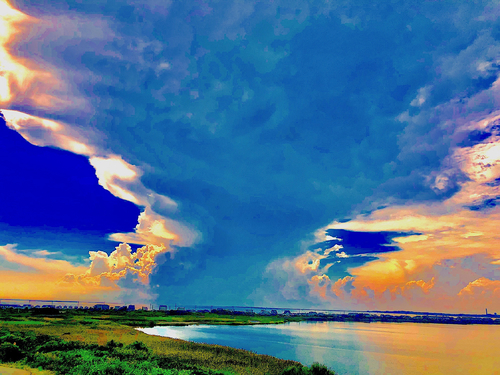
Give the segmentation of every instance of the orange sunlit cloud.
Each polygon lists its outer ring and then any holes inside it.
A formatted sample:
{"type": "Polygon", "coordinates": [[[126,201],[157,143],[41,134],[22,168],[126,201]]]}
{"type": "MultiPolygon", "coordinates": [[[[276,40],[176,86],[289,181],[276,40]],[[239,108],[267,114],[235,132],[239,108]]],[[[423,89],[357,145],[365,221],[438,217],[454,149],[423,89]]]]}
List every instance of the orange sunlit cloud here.
{"type": "Polygon", "coordinates": [[[148,291],[149,277],[154,271],[158,261],[158,256],[165,253],[167,249],[161,246],[147,245],[140,248],[134,253],[128,244],[121,244],[109,255],[103,251],[89,253],[90,266],[74,266],[70,261],[46,258],[50,253],[43,250],[32,252],[28,255],[20,252],[12,245],[0,246],[0,256],[3,266],[0,270],[0,288],[3,298],[32,299],[79,299],[89,300],[93,299],[119,302],[123,300],[122,295],[128,291],[134,290],[141,295],[141,299],[145,301],[152,298],[148,291]]]}
{"type": "Polygon", "coordinates": [[[102,251],[95,252],[93,251],[89,252],[91,264],[84,272],[76,273],[69,273],[64,276],[63,283],[73,284],[85,287],[103,287],[107,288],[120,289],[120,281],[129,278],[128,283],[128,287],[141,284],[146,287],[149,282],[149,277],[157,265],[157,260],[158,256],[167,252],[167,250],[164,246],[146,245],[138,249],[133,253],[131,248],[128,244],[122,243],[109,255],[102,251]]]}
{"type": "MultiPolygon", "coordinates": [[[[315,232],[316,243],[332,240],[326,233],[327,229],[345,230],[357,232],[403,232],[416,234],[392,238],[400,250],[376,254],[377,259],[347,270],[352,275],[332,281],[327,272],[332,265],[350,257],[342,251],[342,241],[332,249],[308,251],[294,258],[277,259],[267,270],[276,274],[278,270],[285,271],[287,275],[280,287],[282,295],[293,296],[293,290],[307,281],[310,296],[329,306],[386,309],[403,309],[445,311],[483,311],[485,303],[492,308],[500,309],[499,291],[500,267],[500,207],[493,202],[500,196],[500,184],[496,183],[500,177],[500,135],[495,135],[500,113],[494,112],[480,120],[462,124],[457,131],[480,129],[494,134],[482,142],[468,147],[456,148],[445,161],[446,167],[439,173],[434,175],[436,189],[443,189],[452,173],[460,171],[469,177],[461,183],[461,190],[445,200],[438,202],[389,206],[341,223],[335,222],[315,232]]],[[[498,91],[498,86],[491,88],[498,91]]]]}
{"type": "MultiPolygon", "coordinates": [[[[31,270],[29,272],[36,272],[44,274],[65,274],[68,272],[78,272],[84,270],[84,267],[75,267],[70,262],[63,260],[59,260],[40,257],[31,257],[17,252],[15,246],[8,245],[6,246],[0,246],[0,255],[4,260],[4,262],[15,264],[31,270]]],[[[38,252],[37,254],[42,255],[47,254],[38,252]]]]}
{"type": "Polygon", "coordinates": [[[167,246],[171,243],[181,246],[190,246],[200,240],[198,233],[192,229],[176,221],[169,219],[157,214],[148,207],[143,211],[139,216],[137,225],[134,232],[130,233],[115,233],[109,236],[111,240],[119,242],[124,242],[143,245],[149,244],[153,244],[157,246],[167,246]]]}
{"type": "Polygon", "coordinates": [[[40,256],[32,256],[20,253],[13,245],[8,245],[4,246],[0,246],[0,257],[2,260],[2,269],[0,269],[0,289],[4,298],[37,299],[53,299],[59,297],[67,298],[71,296],[75,297],[82,292],[74,288],[65,288],[61,289],[58,285],[58,281],[62,279],[68,272],[78,273],[85,272],[86,267],[80,266],[75,266],[71,263],[65,260],[58,260],[45,257],[46,252],[35,252],[32,254],[40,256]]]}
{"type": "MultiPolygon", "coordinates": [[[[370,215],[358,218],[349,222],[332,224],[330,228],[360,231],[415,231],[423,234],[394,239],[402,250],[376,255],[379,259],[349,270],[354,278],[352,296],[357,302],[371,307],[386,308],[394,307],[397,300],[402,297],[405,302],[400,305],[418,310],[424,308],[439,310],[466,308],[471,309],[484,298],[484,293],[466,291],[489,290],[497,285],[497,281],[478,283],[474,281],[483,270],[492,274],[498,274],[496,263],[500,257],[500,234],[497,230],[500,226],[500,207],[489,209],[487,214],[465,208],[459,208],[448,214],[440,214],[441,208],[423,204],[403,207],[392,207],[376,211],[370,215]],[[455,288],[468,280],[471,284],[460,291],[455,288]],[[468,298],[469,306],[462,307],[464,296],[468,298]],[[485,261],[490,263],[490,269],[486,269],[484,265],[485,261]],[[464,259],[468,259],[467,265],[462,264],[464,259]]],[[[490,307],[500,308],[500,302],[492,300],[490,307]]]]}
{"type": "Polygon", "coordinates": [[[65,103],[66,102],[51,94],[54,90],[60,88],[61,84],[52,73],[40,68],[27,59],[16,56],[14,52],[16,43],[29,37],[33,25],[42,22],[11,7],[9,3],[4,0],[0,0],[0,107],[7,107],[14,103],[28,105],[37,107],[48,108],[65,103]]]}

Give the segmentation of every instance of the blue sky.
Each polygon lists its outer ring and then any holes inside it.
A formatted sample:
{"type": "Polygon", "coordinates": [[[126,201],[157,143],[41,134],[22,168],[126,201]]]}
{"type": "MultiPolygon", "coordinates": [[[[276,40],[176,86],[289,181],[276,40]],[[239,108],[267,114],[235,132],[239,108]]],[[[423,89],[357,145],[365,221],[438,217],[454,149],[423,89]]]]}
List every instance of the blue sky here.
{"type": "Polygon", "coordinates": [[[467,298],[499,293],[495,231],[469,236],[464,230],[483,219],[493,227],[497,216],[498,170],[497,86],[500,31],[497,20],[498,6],[491,2],[443,2],[203,1],[50,1],[13,1],[2,21],[13,36],[2,41],[2,47],[12,63],[5,68],[1,107],[7,123],[1,126],[1,173],[5,181],[0,189],[0,242],[11,268],[31,257],[66,262],[77,269],[64,285],[55,279],[51,293],[68,297],[74,290],[117,300],[131,298],[138,289],[144,301],[185,304],[254,305],[277,303],[298,306],[462,309],[467,298]],[[436,267],[447,262],[461,263],[467,256],[490,271],[464,269],[454,289],[436,267]],[[451,251],[464,241],[480,241],[479,251],[451,251]],[[133,255],[142,246],[155,246],[145,250],[145,264],[133,255]],[[131,245],[115,251],[121,242],[131,245]],[[420,294],[407,294],[416,287],[420,294]]]}

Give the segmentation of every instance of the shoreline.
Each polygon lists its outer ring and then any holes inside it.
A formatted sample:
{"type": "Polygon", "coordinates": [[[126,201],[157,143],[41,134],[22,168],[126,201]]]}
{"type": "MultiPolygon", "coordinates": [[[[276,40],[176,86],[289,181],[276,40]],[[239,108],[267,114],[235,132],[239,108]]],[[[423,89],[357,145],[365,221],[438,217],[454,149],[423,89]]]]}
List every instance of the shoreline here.
{"type": "MultiPolygon", "coordinates": [[[[281,375],[287,368],[294,367],[308,369],[298,362],[280,359],[276,357],[254,353],[250,351],[217,345],[196,343],[170,338],[149,335],[134,328],[140,325],[151,325],[150,315],[141,311],[126,313],[108,313],[100,311],[82,311],[62,313],[58,311],[51,311],[48,315],[40,312],[0,310],[0,331],[16,335],[35,335],[41,338],[46,337],[50,340],[62,340],[86,346],[91,350],[99,352],[114,347],[118,348],[117,357],[127,354],[127,348],[138,342],[147,347],[152,359],[150,363],[157,363],[162,369],[173,369],[177,371],[185,371],[185,375],[192,374],[248,374],[248,370],[255,375],[281,375]]],[[[63,358],[66,354],[63,349],[57,355],[63,358]]],[[[128,364],[123,362],[123,366],[135,366],[133,361],[128,364]]],[[[26,342],[31,341],[16,339],[11,342],[26,342]]],[[[173,325],[183,325],[187,322],[174,322],[173,325]]],[[[49,354],[46,361],[53,361],[49,354]]],[[[309,374],[308,370],[297,374],[309,374]]],[[[45,354],[35,354],[39,356],[45,354]]]]}

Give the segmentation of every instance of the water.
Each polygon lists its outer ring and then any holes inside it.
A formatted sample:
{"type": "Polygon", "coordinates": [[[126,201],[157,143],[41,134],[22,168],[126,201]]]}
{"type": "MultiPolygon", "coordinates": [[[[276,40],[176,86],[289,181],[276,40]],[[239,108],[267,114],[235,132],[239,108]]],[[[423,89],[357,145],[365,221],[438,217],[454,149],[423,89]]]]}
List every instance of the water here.
{"type": "Polygon", "coordinates": [[[185,340],[240,348],[285,359],[295,360],[307,365],[317,362],[323,363],[340,375],[417,374],[468,374],[485,375],[500,374],[500,326],[482,325],[457,325],[401,323],[307,322],[280,324],[281,325],[219,326],[202,325],[157,327],[140,329],[145,333],[185,340]]]}

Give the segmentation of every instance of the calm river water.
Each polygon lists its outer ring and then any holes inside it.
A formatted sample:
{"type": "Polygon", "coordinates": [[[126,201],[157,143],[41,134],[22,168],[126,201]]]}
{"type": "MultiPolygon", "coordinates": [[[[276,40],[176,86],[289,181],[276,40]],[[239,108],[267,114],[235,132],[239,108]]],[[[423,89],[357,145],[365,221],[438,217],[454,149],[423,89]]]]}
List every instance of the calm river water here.
{"type": "Polygon", "coordinates": [[[192,341],[240,348],[285,359],[292,359],[307,365],[317,362],[323,363],[340,375],[413,374],[468,374],[485,375],[500,374],[500,326],[482,325],[456,325],[399,323],[299,322],[278,325],[222,326],[197,325],[177,327],[170,326],[141,329],[144,333],[192,341]]]}

